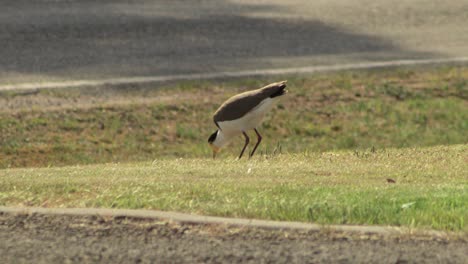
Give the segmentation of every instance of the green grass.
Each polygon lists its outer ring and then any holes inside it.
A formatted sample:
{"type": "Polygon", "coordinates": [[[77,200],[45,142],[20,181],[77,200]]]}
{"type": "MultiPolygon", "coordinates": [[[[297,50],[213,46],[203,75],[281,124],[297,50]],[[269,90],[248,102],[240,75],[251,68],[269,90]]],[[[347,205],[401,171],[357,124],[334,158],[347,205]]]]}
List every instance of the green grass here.
{"type": "Polygon", "coordinates": [[[450,66],[352,71],[306,76],[286,76],[236,80],[195,81],[161,85],[157,87],[114,87],[97,89],[44,90],[28,94],[0,93],[0,119],[0,205],[13,206],[139,208],[170,210],[213,215],[313,222],[327,224],[366,224],[391,225],[467,232],[468,200],[468,66],[450,66]],[[219,159],[213,161],[206,140],[215,129],[211,116],[221,102],[236,93],[287,78],[289,93],[266,118],[260,130],[264,139],[253,160],[235,161],[244,140],[240,136],[219,155],[219,159]],[[397,183],[389,183],[386,179],[393,179],[397,183]]]}
{"type": "Polygon", "coordinates": [[[165,158],[143,163],[94,165],[48,168],[21,168],[0,170],[0,204],[8,206],[81,207],[136,208],[171,210],[201,214],[282,220],[308,221],[326,224],[369,224],[405,226],[415,228],[430,228],[448,231],[468,231],[467,221],[468,217],[468,144],[420,148],[378,149],[270,155],[258,156],[250,160],[190,158],[165,158]],[[386,179],[393,179],[397,183],[388,183],[386,179]]]}
{"type": "MultiPolygon", "coordinates": [[[[265,139],[258,152],[269,153],[279,144],[284,153],[294,153],[348,149],[429,146],[468,143],[468,67],[461,65],[423,68],[384,69],[371,71],[349,71],[308,76],[284,76],[268,78],[216,81],[195,81],[144,88],[138,87],[58,90],[44,90],[32,95],[22,95],[0,94],[0,98],[9,102],[25,99],[31,107],[0,112],[0,168],[38,166],[60,166],[78,164],[143,161],[163,157],[177,157],[194,158],[211,156],[206,140],[215,129],[212,119],[213,113],[222,102],[237,92],[260,87],[270,82],[288,79],[289,93],[265,120],[260,130],[265,139]],[[47,102],[61,102],[61,106],[49,109],[47,102]],[[38,97],[45,102],[39,107],[33,104],[38,97]]],[[[241,136],[232,145],[221,153],[221,157],[230,157],[238,155],[243,140],[241,136]]]]}

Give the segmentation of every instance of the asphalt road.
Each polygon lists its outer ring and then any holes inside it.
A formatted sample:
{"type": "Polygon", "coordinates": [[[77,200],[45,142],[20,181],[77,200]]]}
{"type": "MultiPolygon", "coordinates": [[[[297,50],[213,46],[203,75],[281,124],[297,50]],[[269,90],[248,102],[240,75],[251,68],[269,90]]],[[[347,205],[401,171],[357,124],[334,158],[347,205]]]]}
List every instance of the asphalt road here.
{"type": "Polygon", "coordinates": [[[0,85],[36,82],[143,76],[159,76],[171,74],[184,74],[326,65],[344,63],[381,61],[402,59],[441,58],[464,56],[468,55],[468,2],[464,0],[416,0],[408,1],[386,0],[290,0],[194,0],[186,1],[60,0],[3,0],[0,5],[0,85]]]}
{"type": "Polygon", "coordinates": [[[468,241],[453,239],[434,239],[430,237],[383,237],[376,235],[320,231],[316,232],[270,230],[254,228],[237,228],[215,225],[184,225],[172,224],[162,221],[125,218],[108,218],[93,216],[22,215],[4,214],[0,215],[0,255],[3,263],[465,263],[468,258],[468,241]]]}

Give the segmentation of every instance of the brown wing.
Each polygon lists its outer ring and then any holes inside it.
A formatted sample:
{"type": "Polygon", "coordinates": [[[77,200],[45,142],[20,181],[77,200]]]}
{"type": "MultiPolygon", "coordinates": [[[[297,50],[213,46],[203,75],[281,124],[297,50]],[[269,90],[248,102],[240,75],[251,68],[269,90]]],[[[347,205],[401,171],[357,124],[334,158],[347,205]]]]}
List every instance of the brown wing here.
{"type": "Polygon", "coordinates": [[[219,122],[233,120],[240,118],[256,107],[258,105],[267,98],[279,96],[285,93],[285,88],[286,86],[285,81],[277,83],[273,83],[262,88],[255,90],[242,93],[234,96],[230,98],[225,102],[221,105],[214,115],[214,121],[216,125],[218,121],[219,122]]]}

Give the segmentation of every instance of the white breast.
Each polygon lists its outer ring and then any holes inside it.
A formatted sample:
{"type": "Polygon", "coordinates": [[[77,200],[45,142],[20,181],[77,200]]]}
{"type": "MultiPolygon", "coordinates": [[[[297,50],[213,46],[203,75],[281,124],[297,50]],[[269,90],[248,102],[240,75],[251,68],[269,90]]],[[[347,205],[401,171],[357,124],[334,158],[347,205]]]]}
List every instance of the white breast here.
{"type": "Polygon", "coordinates": [[[242,133],[242,131],[246,131],[254,129],[260,125],[266,113],[270,111],[277,99],[277,97],[273,98],[268,98],[262,101],[259,105],[242,117],[238,119],[234,120],[218,122],[218,124],[223,132],[227,135],[231,135],[238,134],[242,133]]]}

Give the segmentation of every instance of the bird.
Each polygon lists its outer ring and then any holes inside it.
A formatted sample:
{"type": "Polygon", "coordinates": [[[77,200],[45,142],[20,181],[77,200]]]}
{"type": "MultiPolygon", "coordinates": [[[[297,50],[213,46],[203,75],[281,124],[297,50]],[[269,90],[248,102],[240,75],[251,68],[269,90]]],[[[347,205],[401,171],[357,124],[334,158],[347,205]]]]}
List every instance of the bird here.
{"type": "Polygon", "coordinates": [[[262,139],[262,137],[257,129],[262,122],[264,117],[273,107],[280,97],[287,93],[285,80],[280,82],[272,83],[258,89],[245,92],[233,96],[227,100],[214,112],[213,120],[218,129],[208,138],[208,142],[213,151],[213,160],[221,148],[230,142],[233,138],[242,134],[245,139],[245,143],[238,158],[241,159],[248,144],[250,139],[246,132],[250,130],[254,130],[257,136],[257,141],[252,151],[249,156],[249,158],[253,156],[262,139]]]}

